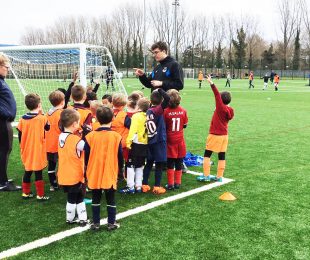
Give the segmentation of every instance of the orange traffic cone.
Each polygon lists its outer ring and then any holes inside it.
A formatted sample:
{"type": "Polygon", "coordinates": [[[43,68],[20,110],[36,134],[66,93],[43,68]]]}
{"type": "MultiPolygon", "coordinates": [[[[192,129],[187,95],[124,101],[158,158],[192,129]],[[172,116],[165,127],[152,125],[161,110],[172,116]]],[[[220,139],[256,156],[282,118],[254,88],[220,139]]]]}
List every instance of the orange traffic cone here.
{"type": "Polygon", "coordinates": [[[236,200],[236,197],[229,192],[226,192],[222,194],[219,198],[220,200],[227,201],[231,201],[236,200]]]}

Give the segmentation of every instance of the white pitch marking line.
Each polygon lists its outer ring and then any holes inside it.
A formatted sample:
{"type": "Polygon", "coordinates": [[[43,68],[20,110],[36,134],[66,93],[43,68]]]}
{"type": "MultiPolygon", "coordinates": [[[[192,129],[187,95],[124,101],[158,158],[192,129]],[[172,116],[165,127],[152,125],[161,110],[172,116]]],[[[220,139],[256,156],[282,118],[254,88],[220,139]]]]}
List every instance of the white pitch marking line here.
{"type": "MultiPolygon", "coordinates": [[[[196,194],[224,185],[233,181],[233,179],[223,178],[223,182],[216,182],[188,191],[152,202],[142,206],[117,214],[116,219],[121,219],[152,209],[170,202],[174,201],[196,194]]],[[[45,246],[52,243],[63,239],[70,236],[81,233],[89,229],[89,225],[85,227],[76,227],[69,230],[63,231],[56,234],[33,241],[18,247],[12,248],[4,251],[0,253],[0,259],[7,258],[34,249],[45,246]]],[[[100,224],[105,226],[107,223],[107,218],[101,219],[100,224]]]]}

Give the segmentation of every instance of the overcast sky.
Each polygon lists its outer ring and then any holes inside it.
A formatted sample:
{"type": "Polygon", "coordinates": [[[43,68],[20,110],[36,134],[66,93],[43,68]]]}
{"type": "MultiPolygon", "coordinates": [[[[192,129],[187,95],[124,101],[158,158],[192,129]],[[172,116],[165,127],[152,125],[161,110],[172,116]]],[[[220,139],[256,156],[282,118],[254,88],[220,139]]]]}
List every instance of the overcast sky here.
{"type": "MultiPolygon", "coordinates": [[[[26,27],[38,27],[43,28],[52,24],[58,17],[63,16],[81,15],[98,17],[107,15],[120,5],[129,2],[137,2],[143,6],[143,0],[87,0],[55,0],[49,1],[45,0],[4,0],[1,4],[1,16],[0,43],[11,44],[19,44],[20,38],[26,27]]],[[[275,22],[278,16],[276,5],[277,0],[186,0],[178,0],[184,8],[189,16],[198,15],[202,13],[211,15],[233,13],[237,16],[246,15],[252,15],[259,18],[260,23],[258,32],[268,41],[277,39],[275,22]]],[[[165,0],[172,3],[175,0],[165,0]]],[[[145,0],[147,5],[150,0],[145,0]]]]}

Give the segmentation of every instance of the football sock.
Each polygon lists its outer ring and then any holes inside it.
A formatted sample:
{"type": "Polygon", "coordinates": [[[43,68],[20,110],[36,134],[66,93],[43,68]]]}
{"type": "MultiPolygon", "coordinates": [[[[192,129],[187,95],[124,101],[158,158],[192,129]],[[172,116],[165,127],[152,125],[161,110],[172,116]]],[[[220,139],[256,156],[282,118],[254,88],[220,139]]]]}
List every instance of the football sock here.
{"type": "Polygon", "coordinates": [[[69,221],[73,221],[75,217],[76,213],[76,204],[72,204],[68,202],[67,201],[66,208],[66,220],[69,221]]]}
{"type": "Polygon", "coordinates": [[[95,224],[99,224],[100,222],[100,204],[92,204],[92,209],[93,223],[95,224]]]}
{"type": "Polygon", "coordinates": [[[174,185],[174,173],[175,173],[174,169],[167,169],[167,175],[168,185],[174,185]]]}
{"type": "Polygon", "coordinates": [[[176,170],[175,173],[175,184],[176,184],[180,185],[181,183],[182,174],[182,170],[176,170]]]}
{"type": "Polygon", "coordinates": [[[149,176],[153,165],[153,161],[147,161],[147,162],[144,168],[143,173],[143,185],[148,185],[149,176]]]}
{"type": "Polygon", "coordinates": [[[204,157],[203,162],[203,168],[204,176],[209,176],[210,174],[210,166],[211,168],[210,163],[210,157],[204,157]]]}
{"type": "Polygon", "coordinates": [[[135,183],[135,169],[131,167],[127,167],[127,185],[129,188],[133,188],[135,183]]]}
{"type": "Polygon", "coordinates": [[[31,183],[29,183],[23,182],[22,185],[22,192],[26,194],[29,194],[31,191],[31,183]]]}
{"type": "Polygon", "coordinates": [[[140,168],[135,168],[135,177],[136,179],[135,178],[136,187],[142,187],[143,171],[143,167],[138,167],[140,168]]]}
{"type": "Polygon", "coordinates": [[[48,171],[48,175],[50,183],[50,185],[54,186],[52,187],[57,187],[57,184],[55,171],[48,171]]]}
{"type": "Polygon", "coordinates": [[[76,205],[76,206],[78,217],[79,220],[86,221],[87,219],[87,215],[86,206],[84,202],[82,202],[76,205]]]}
{"type": "Polygon", "coordinates": [[[115,223],[116,215],[116,206],[114,205],[107,205],[108,219],[108,223],[114,224],[115,223]]]}
{"type": "Polygon", "coordinates": [[[155,169],[155,182],[154,186],[160,187],[162,175],[162,170],[160,169],[155,169]]]}
{"type": "Polygon", "coordinates": [[[37,180],[39,181],[35,181],[35,183],[37,195],[41,197],[44,196],[44,181],[42,180],[37,180]]]}
{"type": "Polygon", "coordinates": [[[217,178],[219,178],[223,177],[224,172],[226,164],[226,160],[219,160],[218,163],[217,174],[217,178]]]}

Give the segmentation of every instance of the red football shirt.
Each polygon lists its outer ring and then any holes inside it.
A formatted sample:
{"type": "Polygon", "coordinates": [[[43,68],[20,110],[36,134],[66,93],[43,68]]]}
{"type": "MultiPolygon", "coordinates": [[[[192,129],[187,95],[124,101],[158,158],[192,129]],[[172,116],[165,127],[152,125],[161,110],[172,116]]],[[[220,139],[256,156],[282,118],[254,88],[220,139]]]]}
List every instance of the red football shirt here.
{"type": "Polygon", "coordinates": [[[185,109],[180,106],[177,106],[179,107],[173,109],[168,107],[164,111],[164,117],[166,125],[167,139],[167,143],[177,143],[183,140],[184,140],[184,135],[183,131],[184,125],[187,125],[188,121],[187,113],[185,109]]]}

